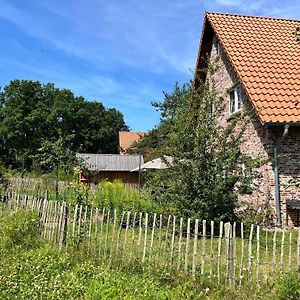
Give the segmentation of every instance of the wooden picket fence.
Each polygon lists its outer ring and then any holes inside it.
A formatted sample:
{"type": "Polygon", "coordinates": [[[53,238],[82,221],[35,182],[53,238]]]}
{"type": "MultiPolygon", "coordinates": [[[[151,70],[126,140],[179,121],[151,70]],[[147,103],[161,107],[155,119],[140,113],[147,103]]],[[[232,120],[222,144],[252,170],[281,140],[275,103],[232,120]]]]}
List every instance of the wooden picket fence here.
{"type": "Polygon", "coordinates": [[[165,268],[190,275],[196,278],[202,276],[220,283],[226,283],[232,286],[241,285],[246,281],[252,280],[258,282],[289,271],[299,269],[300,265],[300,229],[264,228],[258,225],[252,225],[246,228],[243,223],[239,224],[208,222],[204,220],[179,218],[170,215],[166,217],[161,214],[151,214],[139,212],[109,210],[105,208],[100,209],[81,205],[71,205],[64,202],[59,202],[10,192],[2,195],[2,202],[10,209],[16,211],[20,209],[32,210],[39,214],[41,233],[42,237],[59,245],[60,249],[72,247],[86,255],[94,256],[108,263],[118,260],[129,262],[140,262],[147,268],[154,267],[165,268]]]}

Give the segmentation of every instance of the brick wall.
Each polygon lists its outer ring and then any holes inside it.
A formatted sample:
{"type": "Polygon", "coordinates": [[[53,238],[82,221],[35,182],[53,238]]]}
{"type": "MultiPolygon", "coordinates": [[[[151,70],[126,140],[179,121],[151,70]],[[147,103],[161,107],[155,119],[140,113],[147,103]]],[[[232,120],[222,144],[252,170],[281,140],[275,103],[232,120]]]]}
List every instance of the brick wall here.
{"type": "MultiPolygon", "coordinates": [[[[249,124],[244,133],[245,141],[242,146],[242,151],[247,154],[253,157],[260,157],[269,161],[258,170],[262,177],[255,181],[255,189],[252,194],[246,195],[240,195],[240,201],[250,201],[255,204],[269,204],[276,215],[275,206],[275,193],[274,182],[273,159],[273,148],[274,142],[280,138],[283,132],[283,126],[273,127],[263,126],[255,115],[253,119],[249,124]]],[[[288,210],[288,214],[286,215],[286,200],[292,198],[300,200],[300,191],[294,187],[284,187],[292,179],[300,179],[300,127],[292,127],[289,131],[288,136],[283,140],[280,148],[279,169],[281,188],[281,201],[282,219],[284,226],[286,223],[286,216],[288,217],[288,225],[298,225],[298,216],[296,210],[288,210]]],[[[212,61],[216,59],[218,68],[215,75],[216,87],[219,93],[227,99],[228,105],[221,120],[225,127],[229,118],[229,96],[228,89],[238,82],[236,74],[223,50],[218,60],[217,57],[217,38],[214,36],[211,54],[212,61]]],[[[244,90],[242,92],[242,108],[248,108],[252,110],[252,107],[244,90]]]]}

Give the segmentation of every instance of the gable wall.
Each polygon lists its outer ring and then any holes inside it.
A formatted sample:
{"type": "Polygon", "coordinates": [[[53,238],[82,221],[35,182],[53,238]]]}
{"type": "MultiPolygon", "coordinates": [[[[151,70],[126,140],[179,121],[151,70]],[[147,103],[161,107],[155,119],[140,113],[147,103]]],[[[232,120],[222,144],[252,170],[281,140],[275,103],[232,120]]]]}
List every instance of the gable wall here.
{"type": "MultiPolygon", "coordinates": [[[[255,188],[252,194],[239,196],[240,201],[249,201],[255,204],[265,204],[270,205],[273,209],[274,217],[276,213],[275,208],[274,173],[273,168],[273,141],[282,134],[282,127],[278,128],[268,128],[262,125],[256,116],[247,127],[244,133],[246,141],[242,146],[242,151],[247,154],[253,157],[260,157],[268,160],[268,162],[258,170],[262,177],[255,181],[255,188]]],[[[290,133],[282,143],[282,153],[292,153],[292,157],[288,159],[280,159],[280,181],[282,185],[286,184],[291,178],[300,178],[300,159],[299,155],[300,143],[300,129],[295,128],[290,130],[290,133]]],[[[216,86],[219,94],[224,96],[228,100],[228,105],[221,121],[225,127],[229,118],[229,94],[227,90],[237,83],[238,79],[235,73],[223,50],[223,53],[217,63],[218,68],[215,75],[216,86]]],[[[285,201],[292,196],[297,194],[293,188],[283,189],[281,186],[282,218],[283,225],[285,223],[286,215],[285,210],[286,206],[285,201]]],[[[217,57],[217,52],[216,47],[218,38],[214,37],[211,55],[213,62],[217,57]]],[[[297,224],[297,215],[296,211],[289,211],[289,224],[297,224]]],[[[243,90],[242,107],[246,107],[252,109],[252,107],[244,91],[243,90]]],[[[300,201],[300,193],[298,193],[298,198],[300,201]]]]}

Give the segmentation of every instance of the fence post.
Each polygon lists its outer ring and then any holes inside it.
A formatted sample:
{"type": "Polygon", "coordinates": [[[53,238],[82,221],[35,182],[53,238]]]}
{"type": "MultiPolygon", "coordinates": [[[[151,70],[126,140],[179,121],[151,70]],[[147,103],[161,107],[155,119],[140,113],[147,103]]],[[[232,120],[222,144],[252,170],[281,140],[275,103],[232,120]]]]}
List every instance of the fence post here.
{"type": "Polygon", "coordinates": [[[281,247],[280,262],[280,272],[283,273],[283,264],[284,254],[285,238],[285,229],[283,229],[282,234],[281,247]]]}
{"type": "Polygon", "coordinates": [[[249,273],[251,273],[252,261],[252,246],[253,234],[254,226],[252,223],[251,225],[249,238],[248,251],[248,269],[249,273]]]}
{"type": "Polygon", "coordinates": [[[205,259],[206,253],[205,255],[206,249],[205,245],[206,243],[206,220],[203,220],[202,237],[202,258],[201,271],[201,275],[204,275],[205,267],[205,259]]]}
{"type": "Polygon", "coordinates": [[[60,248],[61,249],[67,245],[67,232],[68,214],[68,207],[65,202],[64,204],[63,202],[62,207],[62,217],[61,221],[60,240],[59,244],[60,248]]]}
{"type": "Polygon", "coordinates": [[[256,275],[257,283],[259,282],[259,278],[260,264],[260,227],[258,224],[257,229],[257,245],[256,262],[256,275]]]}
{"type": "Polygon", "coordinates": [[[211,237],[210,244],[210,268],[209,272],[210,280],[212,279],[213,267],[214,251],[214,221],[211,221],[211,230],[210,239],[211,237]]]}
{"type": "Polygon", "coordinates": [[[174,266],[173,265],[173,259],[174,251],[175,239],[176,223],[176,217],[174,214],[173,219],[173,227],[172,232],[171,247],[170,263],[170,267],[174,266]]]}
{"type": "Polygon", "coordinates": [[[131,260],[133,252],[135,246],[134,242],[135,238],[135,227],[137,212],[134,212],[133,222],[132,229],[131,242],[130,257],[129,259],[131,260]]]}
{"type": "Polygon", "coordinates": [[[197,218],[195,221],[194,238],[193,256],[192,265],[192,275],[195,276],[196,271],[197,255],[197,251],[198,235],[198,229],[199,225],[198,227],[199,220],[197,218]]]}
{"type": "Polygon", "coordinates": [[[153,218],[152,231],[151,238],[150,247],[149,262],[152,258],[153,253],[154,237],[156,222],[156,213],[154,213],[153,218]]]}
{"type": "Polygon", "coordinates": [[[182,240],[183,220],[183,218],[180,218],[180,227],[179,232],[178,249],[178,257],[177,268],[178,272],[180,270],[181,260],[181,256],[182,240]]]}
{"type": "Polygon", "coordinates": [[[234,285],[233,284],[234,263],[233,260],[233,251],[232,232],[232,226],[229,222],[225,224],[225,236],[226,246],[227,264],[227,280],[230,286],[234,285]]]}
{"type": "Polygon", "coordinates": [[[165,266],[166,262],[167,249],[168,245],[168,234],[169,228],[171,217],[169,214],[168,218],[166,231],[165,238],[164,248],[163,257],[163,266],[165,266]]]}
{"type": "Polygon", "coordinates": [[[220,283],[220,272],[221,256],[221,249],[222,243],[223,227],[223,221],[221,221],[220,224],[219,236],[218,245],[218,254],[217,271],[218,283],[220,283]]]}
{"type": "Polygon", "coordinates": [[[145,216],[145,224],[144,239],[144,246],[143,251],[142,262],[146,261],[145,260],[146,255],[147,243],[147,237],[148,221],[148,213],[146,213],[145,216]]]}
{"type": "Polygon", "coordinates": [[[189,218],[188,217],[187,228],[187,232],[186,243],[185,258],[185,262],[184,269],[186,275],[188,272],[188,268],[189,252],[190,236],[190,223],[191,219],[189,218]]]}

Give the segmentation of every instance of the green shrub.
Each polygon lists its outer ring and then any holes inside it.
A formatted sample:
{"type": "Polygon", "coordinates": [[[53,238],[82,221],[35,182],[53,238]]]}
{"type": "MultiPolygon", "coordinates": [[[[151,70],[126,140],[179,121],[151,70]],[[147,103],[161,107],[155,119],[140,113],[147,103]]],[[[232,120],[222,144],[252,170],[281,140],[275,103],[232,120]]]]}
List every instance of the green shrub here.
{"type": "Polygon", "coordinates": [[[277,278],[276,282],[276,286],[278,290],[278,293],[279,299],[285,299],[283,300],[291,299],[289,300],[295,299],[296,300],[300,299],[300,273],[295,271],[294,272],[290,272],[284,275],[277,278]]]}
{"type": "Polygon", "coordinates": [[[23,248],[27,249],[35,246],[40,243],[40,237],[38,223],[39,225],[39,220],[37,216],[31,212],[21,211],[16,212],[7,210],[0,211],[0,250],[8,250],[12,248],[23,248]]]}

